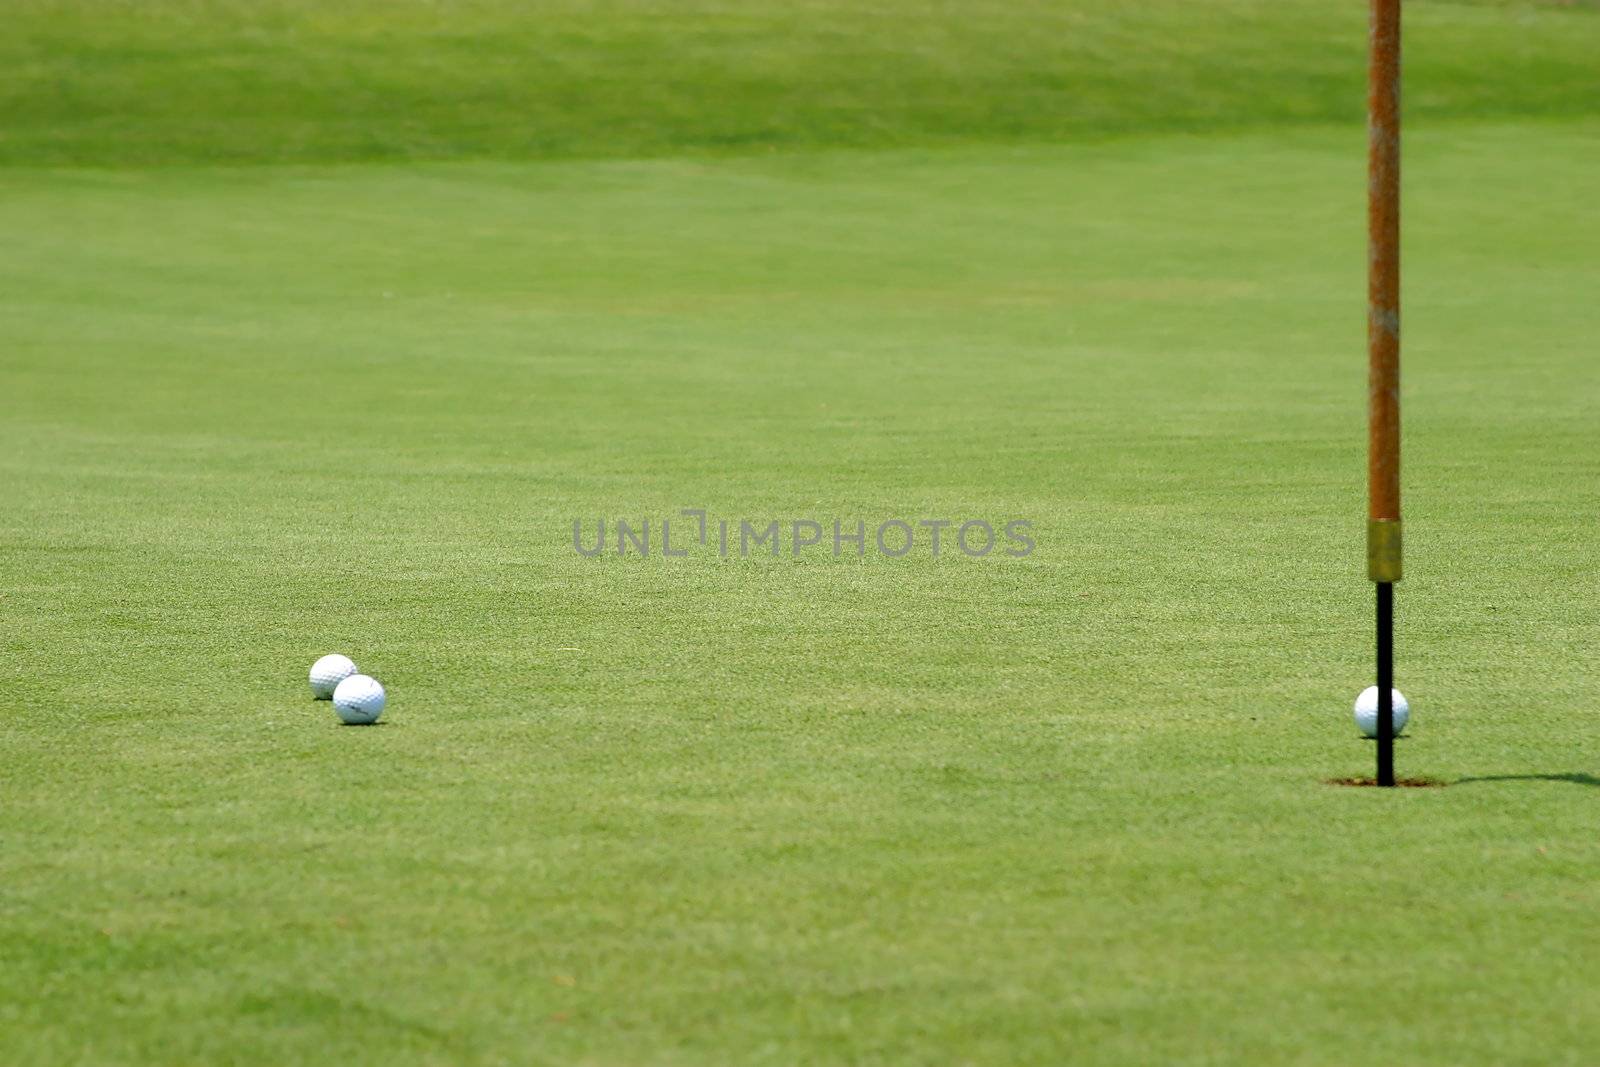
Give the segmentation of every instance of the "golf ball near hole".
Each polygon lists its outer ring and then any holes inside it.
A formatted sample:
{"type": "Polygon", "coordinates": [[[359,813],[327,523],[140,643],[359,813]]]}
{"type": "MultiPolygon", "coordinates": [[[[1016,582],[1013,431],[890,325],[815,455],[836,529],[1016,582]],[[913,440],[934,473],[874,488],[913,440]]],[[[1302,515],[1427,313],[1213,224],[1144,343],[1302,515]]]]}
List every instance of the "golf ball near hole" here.
{"type": "Polygon", "coordinates": [[[315,700],[331,699],[337,686],[345,679],[357,673],[357,666],[349,657],[339,654],[330,654],[319,658],[312,666],[309,673],[309,684],[315,700]]]}
{"type": "Polygon", "coordinates": [[[331,696],[335,710],[345,724],[360,725],[374,723],[380,716],[386,704],[386,694],[381,684],[368,675],[354,674],[340,681],[331,696]]]}
{"type": "MultiPolygon", "coordinates": [[[[1375,738],[1378,733],[1378,710],[1379,690],[1375,684],[1366,688],[1355,701],[1354,714],[1355,722],[1364,737],[1375,738]]],[[[1392,691],[1392,735],[1398,737],[1406,725],[1409,718],[1409,704],[1405,697],[1396,689],[1392,691]]]]}

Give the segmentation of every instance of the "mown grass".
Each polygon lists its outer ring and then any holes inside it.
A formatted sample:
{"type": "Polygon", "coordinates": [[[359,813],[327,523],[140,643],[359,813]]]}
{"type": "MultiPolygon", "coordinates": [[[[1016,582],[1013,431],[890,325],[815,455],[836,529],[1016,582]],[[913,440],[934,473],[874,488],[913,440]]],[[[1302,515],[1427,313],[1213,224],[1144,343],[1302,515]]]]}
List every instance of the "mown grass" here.
{"type": "MultiPolygon", "coordinates": [[[[1363,5],[1322,0],[1150,0],[1135,4],[920,0],[709,3],[704,0],[557,0],[530,5],[497,0],[355,0],[348,2],[205,0],[20,0],[7,6],[0,57],[0,163],[126,164],[630,156],[779,149],[1055,140],[1293,122],[1358,121],[1363,103],[1363,5]]],[[[1600,67],[1594,61],[1600,14],[1589,4],[1482,5],[1408,2],[1408,108],[1413,119],[1592,114],[1600,104],[1600,67]]]]}
{"type": "Polygon", "coordinates": [[[1400,595],[1400,683],[1416,709],[1400,770],[1450,784],[1391,793],[1325,784],[1372,769],[1347,708],[1369,676],[1370,589],[1362,576],[1362,162],[1360,5],[1160,2],[1135,5],[657,5],[12,3],[0,46],[0,408],[0,1064],[1328,1064],[1589,1064],[1600,970],[1585,934],[1596,906],[1600,591],[1596,216],[1595,13],[1591,6],[1408,3],[1407,576],[1400,595]],[[733,519],[1031,518],[1040,547],[1032,558],[580,558],[570,545],[572,519],[665,517],[686,506],[733,519]],[[388,726],[346,730],[303,687],[310,660],[337,648],[389,683],[388,726]]]}
{"type": "Polygon", "coordinates": [[[756,160],[12,173],[5,177],[0,396],[5,693],[0,748],[0,1059],[7,1063],[1258,1063],[1585,1064],[1596,1044],[1599,968],[1582,935],[1595,908],[1596,507],[1595,228],[1587,178],[1600,164],[1594,124],[1455,128],[1412,137],[1408,413],[1411,554],[1401,602],[1401,681],[1417,712],[1400,768],[1456,784],[1394,795],[1322,784],[1371,769],[1347,706],[1368,675],[1369,588],[1361,576],[1361,137],[1359,131],[756,160]],[[1031,517],[1040,543],[1033,559],[582,559],[570,548],[572,518],[663,516],[688,505],[731,517],[1031,517]],[[345,649],[391,685],[390,726],[347,730],[305,696],[304,668],[326,650],[345,649]]]}

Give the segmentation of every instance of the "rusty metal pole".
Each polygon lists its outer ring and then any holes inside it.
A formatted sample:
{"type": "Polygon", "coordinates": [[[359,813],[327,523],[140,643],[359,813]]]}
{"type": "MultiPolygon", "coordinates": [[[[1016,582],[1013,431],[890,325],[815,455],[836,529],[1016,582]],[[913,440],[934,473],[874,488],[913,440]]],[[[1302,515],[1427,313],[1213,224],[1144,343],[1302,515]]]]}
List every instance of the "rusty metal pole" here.
{"type": "Polygon", "coordinates": [[[1394,786],[1393,735],[1393,584],[1401,579],[1400,434],[1399,378],[1400,360],[1400,180],[1401,0],[1370,0],[1368,207],[1369,241],[1368,290],[1369,413],[1369,458],[1368,574],[1377,591],[1377,781],[1380,786],[1394,786]]]}

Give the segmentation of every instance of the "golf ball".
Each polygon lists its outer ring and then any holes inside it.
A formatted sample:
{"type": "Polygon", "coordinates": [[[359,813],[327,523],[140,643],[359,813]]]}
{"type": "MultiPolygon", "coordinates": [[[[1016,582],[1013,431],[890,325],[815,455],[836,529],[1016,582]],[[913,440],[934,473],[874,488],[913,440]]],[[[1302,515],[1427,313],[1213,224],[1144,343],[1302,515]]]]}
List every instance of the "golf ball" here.
{"type": "Polygon", "coordinates": [[[374,723],[380,716],[386,704],[386,694],[381,684],[367,675],[354,674],[340,681],[332,695],[333,705],[338,715],[346,724],[357,725],[374,723]]]}
{"type": "Polygon", "coordinates": [[[357,666],[349,657],[339,654],[330,654],[319,658],[312,666],[309,673],[309,682],[314,698],[318,700],[330,699],[339,683],[345,679],[357,673],[357,666]]]}
{"type": "MultiPolygon", "coordinates": [[[[1376,685],[1364,689],[1355,702],[1354,711],[1355,722],[1364,737],[1375,738],[1378,732],[1378,707],[1379,691],[1376,685]]],[[[1392,731],[1394,736],[1399,736],[1409,720],[1409,704],[1405,697],[1397,690],[1392,690],[1392,731]]]]}

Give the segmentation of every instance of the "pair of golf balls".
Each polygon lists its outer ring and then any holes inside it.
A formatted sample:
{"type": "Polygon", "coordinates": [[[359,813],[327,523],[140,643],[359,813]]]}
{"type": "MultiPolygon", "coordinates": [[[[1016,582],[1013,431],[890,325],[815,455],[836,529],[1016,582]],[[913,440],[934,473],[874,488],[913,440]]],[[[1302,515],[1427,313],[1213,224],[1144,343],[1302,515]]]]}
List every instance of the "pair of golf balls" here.
{"type": "MultiPolygon", "coordinates": [[[[1359,694],[1354,707],[1354,720],[1363,737],[1374,738],[1378,735],[1378,712],[1379,688],[1375,685],[1368,687],[1359,694]]],[[[1392,688],[1392,736],[1399,736],[1409,720],[1409,703],[1399,690],[1392,688]]]]}
{"type": "Polygon", "coordinates": [[[348,657],[341,654],[329,654],[318,659],[310,669],[309,682],[315,700],[330,699],[341,721],[350,725],[364,725],[376,722],[383,712],[386,702],[386,691],[378,681],[358,671],[356,664],[348,657]]]}

